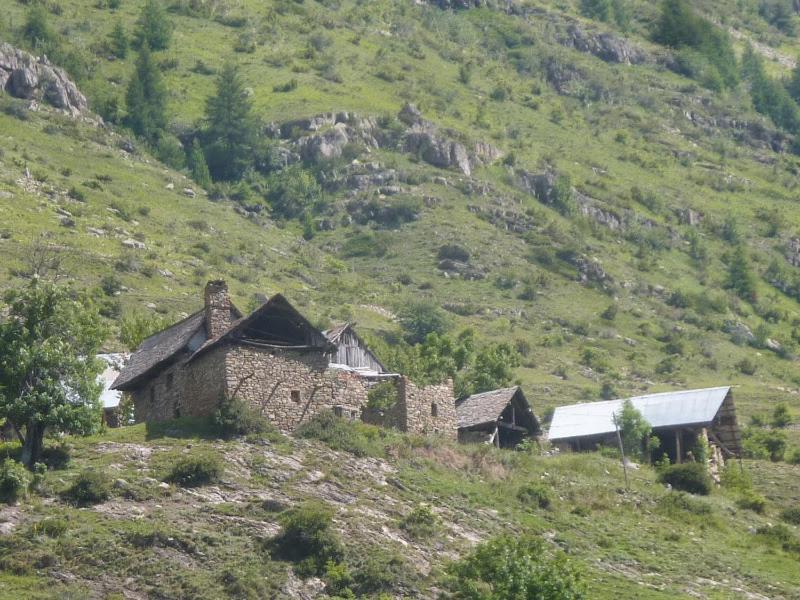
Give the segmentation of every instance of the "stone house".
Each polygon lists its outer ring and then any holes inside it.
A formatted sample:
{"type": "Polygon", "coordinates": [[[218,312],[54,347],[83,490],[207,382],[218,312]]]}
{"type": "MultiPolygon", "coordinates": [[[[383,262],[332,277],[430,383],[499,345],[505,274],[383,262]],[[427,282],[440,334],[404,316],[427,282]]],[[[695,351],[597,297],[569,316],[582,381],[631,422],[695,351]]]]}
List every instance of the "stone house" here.
{"type": "MultiPolygon", "coordinates": [[[[183,416],[204,416],[212,414],[224,398],[236,398],[248,403],[282,431],[289,432],[322,410],[328,409],[345,418],[361,419],[371,379],[355,369],[334,363],[338,346],[311,324],[280,294],[273,296],[246,317],[232,304],[224,281],[211,281],[206,285],[203,308],[180,322],[145,339],[120,373],[112,387],[132,395],[136,422],[166,420],[183,416]]],[[[452,385],[419,387],[400,377],[398,404],[398,428],[408,431],[456,431],[452,385]],[[452,404],[452,420],[447,406],[452,404]]]]}
{"type": "Polygon", "coordinates": [[[459,440],[463,442],[484,442],[505,448],[514,447],[525,439],[537,437],[540,432],[539,422],[534,413],[520,386],[516,386],[475,394],[460,400],[456,406],[459,440]]]}

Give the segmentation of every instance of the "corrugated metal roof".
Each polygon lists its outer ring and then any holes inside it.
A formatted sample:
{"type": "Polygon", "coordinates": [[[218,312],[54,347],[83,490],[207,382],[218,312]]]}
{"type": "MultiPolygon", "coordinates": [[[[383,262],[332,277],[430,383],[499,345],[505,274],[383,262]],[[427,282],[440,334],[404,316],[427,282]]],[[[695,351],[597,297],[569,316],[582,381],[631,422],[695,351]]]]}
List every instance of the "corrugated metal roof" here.
{"type": "MultiPolygon", "coordinates": [[[[731,388],[728,386],[693,390],[668,392],[634,397],[630,398],[633,405],[650,424],[653,428],[703,424],[712,422],[731,388]]],[[[549,432],[549,440],[556,440],[607,434],[615,431],[613,416],[621,411],[624,399],[577,404],[555,408],[549,432]]]]}

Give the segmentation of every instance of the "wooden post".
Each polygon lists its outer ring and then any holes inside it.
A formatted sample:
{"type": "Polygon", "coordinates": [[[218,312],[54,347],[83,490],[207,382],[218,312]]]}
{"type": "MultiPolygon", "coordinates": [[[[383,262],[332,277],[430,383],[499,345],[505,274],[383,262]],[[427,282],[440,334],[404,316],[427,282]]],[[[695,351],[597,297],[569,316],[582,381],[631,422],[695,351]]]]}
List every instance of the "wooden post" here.
{"type": "Polygon", "coordinates": [[[623,468],[626,491],[629,487],[627,473],[627,468],[623,445],[620,432],[617,417],[615,413],[613,416],[613,421],[615,426],[616,432],[619,448],[621,455],[621,459],[623,468]]]}
{"type": "Polygon", "coordinates": [[[675,433],[676,451],[676,463],[681,465],[682,461],[681,437],[681,432],[678,428],[675,433]]]}

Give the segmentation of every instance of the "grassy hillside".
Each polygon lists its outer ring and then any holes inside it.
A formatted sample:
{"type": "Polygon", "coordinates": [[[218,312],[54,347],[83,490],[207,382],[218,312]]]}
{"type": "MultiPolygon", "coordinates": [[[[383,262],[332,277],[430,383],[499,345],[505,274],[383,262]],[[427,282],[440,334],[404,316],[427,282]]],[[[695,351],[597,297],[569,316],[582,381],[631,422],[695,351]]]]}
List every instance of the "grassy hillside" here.
{"type": "MultiPolygon", "coordinates": [[[[326,187],[325,229],[306,242],[298,221],[241,213],[236,200],[212,202],[183,175],[158,165],[139,141],[135,155],[119,149],[128,134],[41,111],[26,111],[22,102],[4,97],[2,170],[4,238],[3,285],[16,285],[41,238],[63,250],[69,275],[92,287],[107,277],[107,314],[116,322],[120,314],[154,310],[172,316],[197,308],[201,283],[212,275],[231,279],[237,300],[247,307],[255,291],[283,291],[321,324],[350,317],[375,337],[398,328],[387,316],[421,296],[449,309],[454,329],[475,326],[481,339],[509,340],[526,353],[518,375],[540,407],[607,394],[733,382],[744,417],[784,400],[799,406],[794,368],[798,306],[790,285],[798,273],[786,259],[798,224],[794,199],[800,163],[789,150],[792,138],[753,110],[745,85],[718,93],[665,67],[672,52],[649,41],[657,7],[630,2],[626,27],[585,19],[575,3],[519,2],[509,14],[491,7],[456,11],[402,2],[209,3],[173,4],[169,15],[175,26],[171,48],[155,54],[168,82],[171,129],[179,134],[195,127],[223,60],[239,63],[258,114],[266,122],[282,122],[333,110],[383,118],[386,128],[406,101],[418,104],[424,116],[470,146],[477,141],[497,146],[504,158],[476,168],[470,176],[429,165],[414,154],[357,146],[349,151],[379,172],[395,169],[400,195],[381,196],[376,185],[354,191],[346,176],[355,169],[340,161],[306,165],[326,187]],[[566,177],[592,212],[571,214],[538,201],[524,177],[548,171],[566,177]],[[638,53],[635,65],[611,63],[575,48],[574,26],[594,37],[605,30],[638,53]],[[757,276],[755,301],[743,300],[727,287],[729,264],[740,242],[757,276]],[[439,246],[456,243],[468,251],[470,267],[483,278],[448,277],[437,267],[439,246]],[[413,220],[389,224],[359,217],[359,201],[382,205],[404,202],[416,207],[413,220]],[[752,344],[741,343],[739,322],[755,333],[752,344]],[[145,243],[144,251],[122,246],[130,238],[145,243]],[[198,191],[195,199],[183,195],[186,186],[198,191]]],[[[135,52],[111,61],[105,40],[117,22],[131,34],[143,3],[130,1],[115,9],[64,0],[49,6],[51,24],[77,58],[73,70],[98,111],[114,96],[121,107],[135,52]]],[[[794,41],[742,3],[705,3],[698,10],[735,31],[738,53],[749,39],[779,53],[766,69],[783,74],[794,41]]],[[[16,39],[28,8],[9,2],[4,28],[8,39],[16,39]]],[[[277,144],[292,147],[298,129],[277,144]]]]}
{"type": "Polygon", "coordinates": [[[434,597],[447,587],[447,567],[479,542],[504,533],[530,532],[545,539],[548,553],[563,552],[582,575],[591,598],[740,598],[797,598],[800,587],[797,565],[798,527],[781,524],[781,506],[796,506],[800,493],[791,467],[746,461],[744,469],[769,497],[763,515],[740,507],[739,466],[734,464],[727,484],[705,499],[663,489],[648,466],[632,472],[630,490],[625,490],[619,461],[598,455],[539,456],[534,453],[503,451],[484,446],[451,446],[437,441],[409,438],[364,426],[344,428],[333,449],[319,442],[273,435],[226,442],[216,439],[212,431],[184,422],[146,431],[144,425],[109,431],[98,437],[65,440],[73,459],[36,481],[36,494],[0,510],[1,546],[0,598],[65,598],[293,598],[320,593],[322,583],[341,582],[332,572],[304,583],[293,572],[302,568],[274,552],[274,539],[281,533],[282,513],[311,500],[320,500],[333,510],[333,531],[344,543],[342,562],[365,597],[434,597]],[[219,478],[197,488],[159,483],[180,458],[202,458],[210,453],[223,458],[224,468],[219,478]],[[77,508],[62,493],[87,469],[105,474],[111,494],[107,500],[77,508]]]}

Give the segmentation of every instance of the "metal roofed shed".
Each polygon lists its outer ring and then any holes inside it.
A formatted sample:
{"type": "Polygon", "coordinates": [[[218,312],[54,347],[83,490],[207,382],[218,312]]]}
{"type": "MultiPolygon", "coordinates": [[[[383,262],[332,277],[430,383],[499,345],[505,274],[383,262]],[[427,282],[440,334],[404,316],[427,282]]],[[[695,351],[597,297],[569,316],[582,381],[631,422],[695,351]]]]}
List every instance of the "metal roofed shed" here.
{"type": "MultiPolygon", "coordinates": [[[[648,422],[662,442],[662,447],[655,452],[666,452],[673,461],[681,462],[686,455],[697,435],[706,432],[710,444],[716,445],[728,456],[739,456],[741,452],[741,437],[737,422],[731,387],[720,387],[659,393],[633,397],[629,400],[648,422]],[[674,438],[666,434],[674,431],[674,438]]],[[[622,410],[624,399],[587,403],[557,407],[554,412],[549,432],[550,441],[559,446],[567,446],[575,450],[591,449],[598,444],[612,442],[616,432],[613,417],[622,410]]]]}
{"type": "Polygon", "coordinates": [[[539,423],[520,386],[516,386],[472,395],[459,401],[456,406],[460,442],[483,441],[502,447],[513,447],[527,437],[535,437],[540,432],[539,423]]]}

